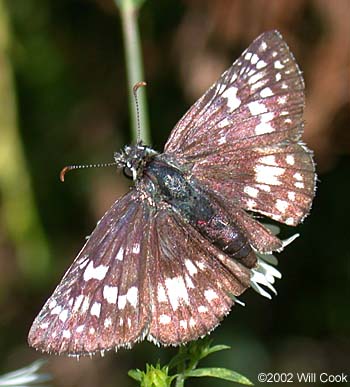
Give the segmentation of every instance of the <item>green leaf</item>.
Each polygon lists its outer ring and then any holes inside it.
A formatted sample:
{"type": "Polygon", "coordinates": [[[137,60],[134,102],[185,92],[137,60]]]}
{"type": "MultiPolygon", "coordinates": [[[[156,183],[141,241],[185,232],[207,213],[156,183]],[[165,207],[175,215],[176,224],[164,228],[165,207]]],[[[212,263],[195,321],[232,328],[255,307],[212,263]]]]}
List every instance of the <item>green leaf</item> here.
{"type": "Polygon", "coordinates": [[[230,346],[224,345],[216,345],[205,349],[202,353],[201,359],[213,353],[224,350],[232,348],[230,346]]]}
{"type": "Polygon", "coordinates": [[[185,377],[213,377],[238,383],[246,385],[254,385],[251,381],[242,375],[234,371],[224,368],[216,368],[201,368],[189,371],[185,373],[185,377]]]}
{"type": "Polygon", "coordinates": [[[230,349],[230,347],[226,345],[216,345],[212,347],[210,346],[212,341],[208,339],[204,339],[199,341],[193,342],[188,345],[179,348],[179,352],[172,358],[168,365],[169,369],[177,367],[181,365],[184,367],[187,361],[194,364],[213,353],[223,350],[230,349]]]}
{"type": "Polygon", "coordinates": [[[141,370],[137,369],[131,369],[133,370],[129,370],[128,375],[135,380],[141,382],[143,375],[141,374],[144,374],[141,370]]]}

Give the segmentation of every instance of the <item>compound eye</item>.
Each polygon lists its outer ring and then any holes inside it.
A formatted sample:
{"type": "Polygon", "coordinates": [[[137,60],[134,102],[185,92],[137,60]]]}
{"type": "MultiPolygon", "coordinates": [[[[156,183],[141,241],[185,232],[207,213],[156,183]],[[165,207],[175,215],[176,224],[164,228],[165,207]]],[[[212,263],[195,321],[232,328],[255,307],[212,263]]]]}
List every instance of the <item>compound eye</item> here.
{"type": "Polygon", "coordinates": [[[127,166],[126,165],[123,169],[123,172],[124,176],[130,179],[134,178],[133,177],[133,173],[131,168],[127,166]]]}

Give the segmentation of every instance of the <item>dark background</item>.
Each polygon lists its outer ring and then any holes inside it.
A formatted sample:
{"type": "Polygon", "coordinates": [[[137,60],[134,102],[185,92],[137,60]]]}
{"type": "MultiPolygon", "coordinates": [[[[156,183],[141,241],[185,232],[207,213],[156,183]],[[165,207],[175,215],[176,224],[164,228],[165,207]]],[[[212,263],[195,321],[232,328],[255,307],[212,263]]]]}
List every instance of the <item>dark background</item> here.
{"type": "MultiPolygon", "coordinates": [[[[172,128],[186,110],[261,32],[271,29],[280,29],[305,75],[307,101],[304,139],[315,154],[319,178],[317,194],[311,215],[296,230],[302,235],[278,257],[283,279],[277,283],[278,296],[269,302],[250,289],[242,298],[247,307],[236,307],[211,336],[215,343],[233,346],[231,350],[213,356],[206,364],[229,367],[244,374],[257,384],[257,372],[348,372],[350,368],[350,309],[349,305],[350,255],[349,251],[350,177],[350,2],[346,0],[283,0],[155,1],[147,0],[140,11],[140,24],[153,146],[160,151],[172,128]]],[[[8,13],[8,48],[1,48],[0,72],[6,61],[11,72],[17,107],[18,132],[12,131],[25,158],[18,159],[12,148],[4,148],[3,114],[11,98],[6,91],[1,92],[0,129],[3,153],[0,157],[0,176],[11,175],[20,193],[24,182],[30,181],[33,195],[31,212],[38,215],[36,225],[24,242],[20,240],[23,210],[12,210],[9,221],[5,189],[0,178],[0,374],[25,365],[41,356],[26,345],[26,337],[32,321],[56,285],[100,217],[116,198],[127,190],[128,182],[113,169],[93,169],[69,173],[65,184],[59,183],[58,174],[63,166],[72,163],[112,162],[113,153],[130,140],[126,77],[120,18],[112,0],[1,0],[2,8],[8,13]],[[21,174],[16,175],[17,167],[24,167],[21,174]],[[37,247],[43,254],[34,254],[37,247]]],[[[126,374],[130,368],[144,368],[146,362],[166,361],[175,351],[171,349],[160,349],[148,343],[141,343],[133,349],[110,354],[103,358],[77,360],[51,356],[47,368],[54,374],[56,386],[128,386],[137,385],[126,374]]],[[[188,380],[188,386],[213,385],[213,380],[188,380]]],[[[292,235],[295,230],[283,227],[282,236],[292,235]]],[[[0,28],[0,43],[5,36],[0,28]]],[[[230,385],[215,381],[215,385],[230,385]]]]}

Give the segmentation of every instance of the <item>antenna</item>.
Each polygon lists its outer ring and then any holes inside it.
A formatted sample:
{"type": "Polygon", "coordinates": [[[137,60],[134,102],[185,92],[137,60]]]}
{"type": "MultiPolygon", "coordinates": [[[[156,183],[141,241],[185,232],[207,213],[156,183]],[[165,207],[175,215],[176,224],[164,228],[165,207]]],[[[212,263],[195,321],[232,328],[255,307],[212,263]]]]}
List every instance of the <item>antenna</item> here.
{"type": "Polygon", "coordinates": [[[139,88],[147,86],[147,83],[144,81],[140,81],[133,86],[133,93],[135,101],[136,112],[137,124],[137,143],[140,143],[141,141],[140,135],[141,137],[140,119],[139,104],[137,94],[139,88]]]}
{"type": "Polygon", "coordinates": [[[68,171],[75,169],[94,168],[108,167],[118,165],[114,162],[112,163],[95,164],[85,165],[74,165],[66,166],[61,170],[60,174],[60,178],[61,182],[64,182],[65,180],[65,176],[68,171]]]}

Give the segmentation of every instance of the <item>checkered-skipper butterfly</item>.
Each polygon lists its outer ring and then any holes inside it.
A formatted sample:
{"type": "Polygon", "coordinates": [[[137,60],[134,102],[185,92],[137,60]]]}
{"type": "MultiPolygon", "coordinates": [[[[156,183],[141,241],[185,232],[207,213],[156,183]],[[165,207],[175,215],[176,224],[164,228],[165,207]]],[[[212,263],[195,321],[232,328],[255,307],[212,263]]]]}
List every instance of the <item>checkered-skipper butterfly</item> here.
{"type": "Polygon", "coordinates": [[[75,355],[99,352],[113,348],[128,347],[145,338],[164,345],[178,345],[205,335],[216,327],[244,291],[251,285],[263,295],[269,296],[267,289],[274,290],[272,283],[280,273],[260,257],[283,249],[285,243],[254,218],[252,213],[262,214],[284,224],[295,226],[308,214],[315,192],[315,172],[311,153],[302,142],[304,99],[304,81],[293,56],[279,33],[273,30],[260,35],[222,76],[189,110],[172,131],[162,154],[139,142],[114,155],[116,163],[135,182],[131,191],[116,201],[100,221],[64,277],[35,320],[29,334],[29,344],[43,351],[75,355]]]}

